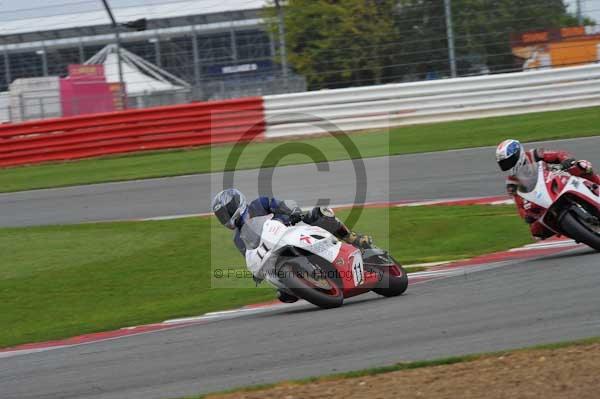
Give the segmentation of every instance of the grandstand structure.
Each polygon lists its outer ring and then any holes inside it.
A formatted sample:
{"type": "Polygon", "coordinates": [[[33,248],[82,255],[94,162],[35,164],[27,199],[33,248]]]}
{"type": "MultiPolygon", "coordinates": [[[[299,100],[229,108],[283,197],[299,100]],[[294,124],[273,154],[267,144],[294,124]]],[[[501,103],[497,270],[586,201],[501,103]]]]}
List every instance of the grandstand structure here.
{"type": "MultiPolygon", "coordinates": [[[[264,0],[221,0],[195,1],[185,0],[156,5],[149,5],[114,9],[115,17],[121,23],[143,18],[148,19],[145,31],[119,31],[123,48],[188,83],[192,89],[187,100],[202,100],[301,91],[307,89],[304,79],[291,73],[284,74],[276,60],[278,38],[269,33],[264,20],[264,0]]],[[[68,64],[83,64],[108,45],[117,41],[105,10],[97,10],[69,15],[64,14],[3,22],[0,27],[0,91],[5,91],[14,80],[21,78],[51,76],[66,76],[68,64]]]]}

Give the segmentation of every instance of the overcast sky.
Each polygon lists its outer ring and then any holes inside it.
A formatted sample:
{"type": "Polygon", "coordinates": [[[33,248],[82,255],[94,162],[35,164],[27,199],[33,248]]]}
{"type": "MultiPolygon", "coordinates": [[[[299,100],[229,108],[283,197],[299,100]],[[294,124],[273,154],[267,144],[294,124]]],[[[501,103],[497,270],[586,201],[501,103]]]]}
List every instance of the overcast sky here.
{"type": "MultiPolygon", "coordinates": [[[[582,6],[583,11],[584,15],[587,15],[596,20],[597,23],[600,24],[600,0],[581,0],[582,6]]],[[[577,0],[565,0],[565,3],[569,5],[571,12],[575,13],[577,0]]]]}
{"type": "MultiPolygon", "coordinates": [[[[102,8],[101,0],[30,0],[26,1],[22,0],[0,0],[0,20],[14,20],[50,15],[64,14],[66,13],[71,14],[83,11],[97,10],[102,8]]],[[[147,5],[167,3],[177,3],[178,0],[108,0],[113,8],[121,7],[147,5]]],[[[581,0],[583,8],[585,14],[590,16],[600,23],[600,0],[581,0]]],[[[575,12],[575,5],[578,0],[564,0],[569,6],[571,11],[575,12]]],[[[208,0],[196,0],[199,2],[205,2],[208,0]]]]}
{"type": "MultiPolygon", "coordinates": [[[[75,14],[79,12],[99,10],[103,9],[102,0],[30,0],[26,1],[20,0],[0,0],[0,20],[8,20],[23,19],[32,17],[49,16],[64,14],[75,14]]],[[[178,0],[108,0],[112,8],[148,5],[175,2],[178,0]]],[[[204,0],[197,0],[201,2],[204,0]]]]}

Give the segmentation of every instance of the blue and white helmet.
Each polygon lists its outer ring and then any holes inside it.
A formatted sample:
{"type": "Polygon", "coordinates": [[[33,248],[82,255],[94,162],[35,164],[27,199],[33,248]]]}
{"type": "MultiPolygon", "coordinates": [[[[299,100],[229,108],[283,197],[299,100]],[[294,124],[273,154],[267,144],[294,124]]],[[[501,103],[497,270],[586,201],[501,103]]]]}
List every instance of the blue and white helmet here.
{"type": "Polygon", "coordinates": [[[524,147],[518,140],[508,139],[499,144],[496,150],[496,160],[501,170],[505,172],[510,170],[511,175],[518,175],[519,169],[527,163],[527,159],[524,147]]]}
{"type": "Polygon", "coordinates": [[[230,229],[234,229],[237,227],[241,227],[240,222],[247,212],[247,202],[245,196],[239,190],[232,188],[219,192],[214,198],[211,205],[213,211],[220,223],[230,229]]]}

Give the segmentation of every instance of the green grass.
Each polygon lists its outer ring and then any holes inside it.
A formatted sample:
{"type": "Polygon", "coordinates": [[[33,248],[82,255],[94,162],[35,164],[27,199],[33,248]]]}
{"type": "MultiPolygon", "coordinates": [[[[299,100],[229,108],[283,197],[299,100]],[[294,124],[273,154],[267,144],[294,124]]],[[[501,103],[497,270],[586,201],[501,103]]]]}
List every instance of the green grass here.
{"type": "MultiPolygon", "coordinates": [[[[389,132],[378,132],[356,133],[349,136],[359,149],[361,157],[370,157],[423,152],[494,145],[509,136],[525,141],[560,139],[600,135],[600,108],[592,108],[455,122],[394,128],[389,132]]],[[[226,145],[188,150],[134,154],[126,156],[84,160],[80,161],[14,168],[0,170],[0,192],[9,192],[32,189],[169,176],[224,170],[232,149],[232,145],[226,145]]],[[[267,158],[267,154],[276,148],[281,151],[282,142],[251,143],[244,152],[236,169],[243,169],[274,165],[276,160],[267,158]]],[[[328,136],[299,140],[295,142],[309,144],[321,150],[323,154],[314,154],[317,160],[337,160],[350,158],[347,152],[336,139],[328,136]]],[[[311,161],[307,155],[291,154],[281,160],[280,165],[307,163],[311,161]]]]}
{"type": "MultiPolygon", "coordinates": [[[[23,228],[0,228],[0,248],[10,249],[3,252],[0,275],[0,347],[59,338],[193,315],[273,299],[275,291],[270,288],[256,289],[250,279],[244,279],[246,288],[228,289],[211,288],[211,265],[244,269],[244,261],[231,242],[231,232],[211,222],[211,218],[192,218],[168,221],[107,223],[23,228]],[[217,251],[210,254],[210,236],[217,251]]],[[[372,233],[377,243],[385,244],[388,239],[392,252],[404,264],[470,257],[483,253],[519,246],[530,241],[527,229],[517,216],[513,207],[472,206],[468,207],[427,207],[382,209],[366,209],[356,230],[372,233]],[[494,237],[504,237],[500,242],[494,237]]]]}
{"type": "Polygon", "coordinates": [[[493,357],[504,356],[515,353],[539,350],[553,350],[594,344],[600,342],[600,337],[592,337],[579,340],[561,342],[557,343],[539,345],[507,351],[501,351],[449,357],[431,360],[421,361],[402,362],[389,366],[371,368],[347,372],[315,377],[269,384],[263,384],[233,389],[197,396],[189,397],[189,399],[202,399],[215,396],[239,392],[251,392],[260,391],[276,387],[283,384],[298,384],[298,385],[311,383],[345,379],[350,379],[389,373],[398,371],[415,369],[438,366],[449,365],[473,361],[493,357]]]}

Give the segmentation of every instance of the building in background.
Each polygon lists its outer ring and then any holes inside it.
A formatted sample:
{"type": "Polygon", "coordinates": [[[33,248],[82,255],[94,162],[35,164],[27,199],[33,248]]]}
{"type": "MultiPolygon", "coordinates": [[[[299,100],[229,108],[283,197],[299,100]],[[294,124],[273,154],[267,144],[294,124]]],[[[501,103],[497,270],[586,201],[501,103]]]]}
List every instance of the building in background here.
{"type": "MultiPolygon", "coordinates": [[[[285,80],[279,64],[274,62],[278,40],[272,37],[265,29],[262,17],[263,0],[229,0],[208,8],[202,6],[204,2],[184,1],[168,4],[122,8],[114,10],[119,23],[147,17],[147,30],[139,32],[122,32],[121,37],[123,48],[188,83],[191,88],[187,97],[177,99],[183,101],[216,99],[306,90],[305,80],[289,72],[285,80]]],[[[61,15],[2,23],[0,30],[0,91],[5,91],[13,81],[22,78],[37,77],[66,76],[69,64],[83,64],[107,45],[115,42],[115,36],[104,10],[73,15],[61,15]]],[[[169,97],[164,103],[172,103],[173,99],[169,97]]],[[[149,103],[157,105],[155,99],[149,103]]]]}

